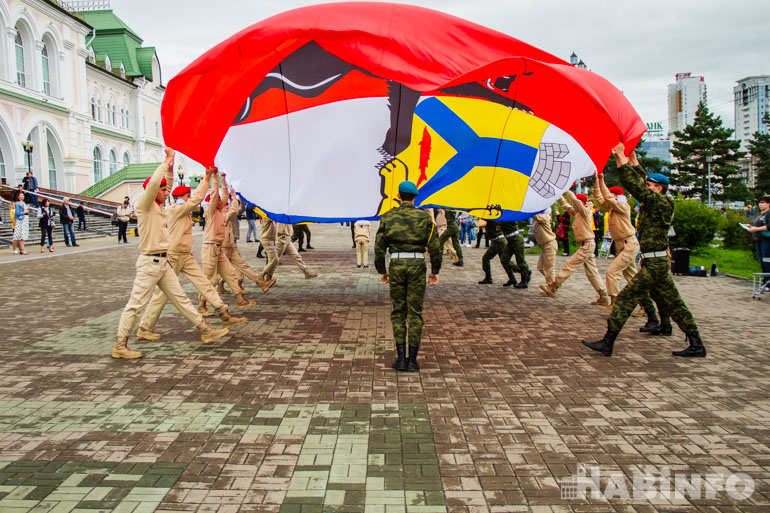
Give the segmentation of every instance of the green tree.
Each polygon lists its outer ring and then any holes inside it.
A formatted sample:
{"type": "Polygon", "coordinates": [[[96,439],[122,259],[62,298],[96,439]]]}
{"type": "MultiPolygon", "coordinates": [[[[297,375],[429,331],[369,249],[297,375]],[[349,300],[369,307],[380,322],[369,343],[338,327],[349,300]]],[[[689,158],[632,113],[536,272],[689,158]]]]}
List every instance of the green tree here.
{"type": "Polygon", "coordinates": [[[758,196],[770,194],[770,111],[765,113],[763,118],[763,122],[767,128],[768,133],[762,134],[758,131],[753,134],[753,139],[749,142],[748,147],[757,171],[754,192],[758,196]]]}
{"type": "Polygon", "coordinates": [[[739,180],[737,161],[746,154],[740,150],[740,141],[731,139],[734,129],[723,128],[721,118],[711,113],[702,101],[698,106],[693,124],[686,126],[684,130],[675,132],[677,140],[673,142],[672,154],[679,160],[675,165],[678,172],[672,175],[672,183],[682,188],[689,188],[681,192],[686,198],[700,193],[701,201],[705,202],[708,197],[708,165],[705,158],[711,155],[711,189],[718,191],[711,196],[716,199],[724,199],[726,189],[739,180]]]}

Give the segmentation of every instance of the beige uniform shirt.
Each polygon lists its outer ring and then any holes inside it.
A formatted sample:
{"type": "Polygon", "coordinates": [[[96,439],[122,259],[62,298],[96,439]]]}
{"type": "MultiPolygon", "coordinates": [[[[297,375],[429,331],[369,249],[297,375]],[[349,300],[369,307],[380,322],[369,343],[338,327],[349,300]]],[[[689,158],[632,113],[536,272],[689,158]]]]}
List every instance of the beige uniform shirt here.
{"type": "Polygon", "coordinates": [[[370,224],[366,224],[362,225],[356,222],[354,225],[354,238],[356,242],[370,242],[371,226],[370,224]]]}
{"type": "Polygon", "coordinates": [[[627,202],[623,203],[618,202],[604,183],[600,188],[597,180],[593,187],[593,197],[604,210],[608,213],[607,223],[611,238],[618,240],[625,240],[635,235],[635,229],[631,222],[631,207],[627,202]]]}
{"type": "Polygon", "coordinates": [[[291,237],[293,230],[292,225],[288,224],[280,223],[275,223],[276,235],[279,236],[286,236],[291,237]]]}
{"type": "Polygon", "coordinates": [[[208,190],[208,183],[202,180],[187,202],[183,204],[173,204],[167,209],[170,240],[169,252],[173,253],[184,254],[191,253],[193,243],[192,228],[193,224],[192,215],[192,211],[198,208],[205,196],[208,190]]]}
{"type": "Polygon", "coordinates": [[[591,228],[591,219],[592,213],[575,195],[572,191],[567,191],[566,194],[570,201],[568,203],[562,196],[558,200],[563,209],[572,214],[572,227],[576,242],[582,242],[588,240],[594,240],[594,234],[591,228]]]}
{"type": "Polygon", "coordinates": [[[144,192],[135,205],[135,211],[137,215],[140,243],[140,252],[145,255],[163,253],[168,251],[169,245],[169,233],[167,225],[167,213],[163,206],[156,203],[155,199],[163,178],[166,177],[166,187],[170,190],[173,184],[173,169],[163,162],[154,172],[144,192]]]}
{"type": "Polygon", "coordinates": [[[220,201],[218,180],[215,177],[210,194],[210,201],[205,210],[204,214],[206,221],[204,232],[204,244],[209,243],[222,243],[225,237],[225,222],[224,217],[219,211],[219,205],[220,201]]]}
{"type": "Polygon", "coordinates": [[[556,239],[556,237],[552,229],[552,219],[550,213],[540,213],[533,216],[533,221],[532,230],[535,236],[538,245],[544,245],[547,243],[556,239]]]}
{"type": "Polygon", "coordinates": [[[240,207],[240,202],[237,198],[230,201],[230,207],[224,219],[225,225],[225,234],[222,247],[231,247],[235,246],[234,227],[233,220],[237,221],[237,217],[240,207]]]}

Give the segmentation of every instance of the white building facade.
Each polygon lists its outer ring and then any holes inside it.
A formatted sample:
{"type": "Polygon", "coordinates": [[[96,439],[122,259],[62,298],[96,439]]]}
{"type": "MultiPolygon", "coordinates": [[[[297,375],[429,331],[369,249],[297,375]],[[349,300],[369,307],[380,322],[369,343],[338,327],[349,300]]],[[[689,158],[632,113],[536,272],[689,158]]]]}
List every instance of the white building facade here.
{"type": "MultiPolygon", "coordinates": [[[[27,140],[34,144],[30,165],[41,187],[77,193],[130,163],[162,160],[162,133],[154,127],[160,120],[160,106],[164,89],[161,82],[160,66],[154,48],[142,48],[146,73],[136,71],[136,63],[127,65],[132,71],[127,74],[123,71],[126,66],[99,49],[101,25],[108,26],[104,19],[118,19],[109,9],[79,13],[78,2],[64,3],[64,8],[56,2],[44,0],[0,0],[0,139],[0,179],[12,186],[20,183],[28,168],[27,155],[21,144],[27,140]]],[[[88,7],[110,7],[108,2],[88,2],[88,7]]]]}
{"type": "Polygon", "coordinates": [[[699,102],[707,103],[707,90],[704,78],[701,76],[692,76],[691,73],[678,73],[675,78],[675,83],[668,85],[668,115],[669,137],[673,136],[674,132],[683,130],[688,125],[693,123],[699,102]]]}
{"type": "Polygon", "coordinates": [[[770,128],[763,121],[770,99],[770,75],[747,77],[737,81],[734,91],[735,138],[741,141],[741,150],[747,152],[747,156],[740,161],[740,170],[743,180],[750,187],[754,187],[756,180],[756,170],[754,160],[750,154],[748,144],[753,138],[755,133],[767,134],[770,128]]]}

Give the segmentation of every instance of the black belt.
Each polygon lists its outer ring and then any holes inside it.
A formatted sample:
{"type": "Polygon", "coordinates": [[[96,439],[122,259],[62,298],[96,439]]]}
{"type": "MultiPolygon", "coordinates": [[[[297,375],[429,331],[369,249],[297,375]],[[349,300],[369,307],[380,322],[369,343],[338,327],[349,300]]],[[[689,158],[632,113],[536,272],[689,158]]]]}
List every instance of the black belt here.
{"type": "Polygon", "coordinates": [[[167,252],[161,252],[163,253],[150,254],[146,254],[146,256],[158,257],[165,258],[167,257],[167,252]]]}

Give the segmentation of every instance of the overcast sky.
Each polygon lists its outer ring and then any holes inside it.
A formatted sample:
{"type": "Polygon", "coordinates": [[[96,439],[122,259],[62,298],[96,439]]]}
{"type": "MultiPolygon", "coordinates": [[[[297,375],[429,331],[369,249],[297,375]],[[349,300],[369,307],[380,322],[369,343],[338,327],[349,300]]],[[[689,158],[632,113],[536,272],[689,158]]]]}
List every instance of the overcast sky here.
{"type": "MultiPolygon", "coordinates": [[[[401,2],[437,9],[503,32],[567,60],[574,50],[594,72],[605,77],[625,93],[645,122],[667,121],[667,86],[679,71],[705,76],[710,108],[721,116],[726,126],[734,127],[732,89],[738,79],[753,75],[770,74],[770,2],[766,0],[648,0],[641,2],[610,0],[542,0],[528,2],[512,0],[419,0],[401,2]]],[[[231,0],[207,1],[111,0],[114,11],[145,40],[145,46],[155,46],[161,63],[164,83],[204,52],[241,29],[283,11],[320,2],[293,0],[231,0]]]]}

